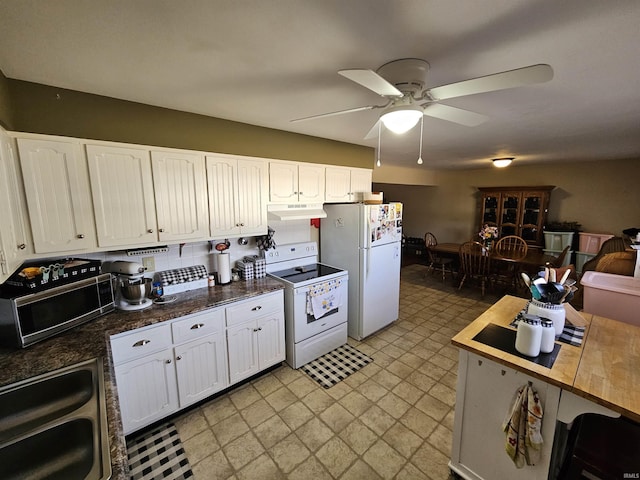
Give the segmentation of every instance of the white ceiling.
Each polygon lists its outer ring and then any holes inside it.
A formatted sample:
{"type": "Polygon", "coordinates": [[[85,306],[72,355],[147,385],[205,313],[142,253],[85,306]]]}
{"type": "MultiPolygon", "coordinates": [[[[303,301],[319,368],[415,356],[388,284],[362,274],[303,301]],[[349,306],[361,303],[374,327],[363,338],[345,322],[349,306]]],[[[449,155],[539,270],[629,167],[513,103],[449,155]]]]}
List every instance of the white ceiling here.
{"type": "MultiPolygon", "coordinates": [[[[472,168],[490,164],[487,159],[499,156],[515,156],[520,163],[640,158],[640,0],[255,0],[0,0],[0,70],[8,77],[352,143],[376,147],[377,139],[363,140],[381,112],[373,110],[291,124],[291,119],[366,105],[386,103],[384,99],[335,73],[342,68],[376,68],[391,60],[410,57],[426,59],[431,65],[427,86],[432,87],[539,63],[551,64],[556,75],[549,83],[452,99],[442,103],[485,114],[491,119],[479,127],[468,127],[428,117],[424,117],[424,168],[472,168]]],[[[418,154],[419,127],[402,136],[382,133],[382,161],[405,166],[415,165],[418,154]]]]}

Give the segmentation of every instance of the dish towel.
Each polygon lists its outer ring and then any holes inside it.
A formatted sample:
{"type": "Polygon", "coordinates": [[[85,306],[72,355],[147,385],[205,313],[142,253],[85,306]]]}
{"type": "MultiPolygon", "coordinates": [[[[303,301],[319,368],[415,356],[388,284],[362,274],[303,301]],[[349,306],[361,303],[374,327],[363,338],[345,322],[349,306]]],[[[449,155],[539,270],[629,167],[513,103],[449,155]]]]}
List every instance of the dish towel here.
{"type": "Polygon", "coordinates": [[[527,465],[534,465],[539,461],[543,442],[541,433],[543,410],[537,393],[530,382],[519,388],[514,397],[514,402],[503,423],[503,430],[506,435],[505,450],[518,469],[527,465]]]}
{"type": "Polygon", "coordinates": [[[342,305],[342,291],[339,287],[341,286],[342,280],[338,279],[324,282],[320,284],[310,286],[307,297],[306,314],[313,315],[315,319],[319,319],[330,311],[339,307],[342,305]]]}

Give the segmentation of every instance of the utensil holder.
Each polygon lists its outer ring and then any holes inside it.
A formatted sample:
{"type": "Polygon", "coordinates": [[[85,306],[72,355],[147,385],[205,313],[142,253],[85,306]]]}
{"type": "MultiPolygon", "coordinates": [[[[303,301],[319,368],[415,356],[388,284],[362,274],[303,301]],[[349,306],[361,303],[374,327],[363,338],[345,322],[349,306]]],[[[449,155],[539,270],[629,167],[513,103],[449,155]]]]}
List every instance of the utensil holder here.
{"type": "Polygon", "coordinates": [[[557,304],[545,303],[532,298],[529,304],[527,311],[530,314],[536,315],[542,318],[546,318],[552,321],[555,331],[555,337],[559,337],[562,333],[564,328],[566,315],[564,304],[557,304]]]}

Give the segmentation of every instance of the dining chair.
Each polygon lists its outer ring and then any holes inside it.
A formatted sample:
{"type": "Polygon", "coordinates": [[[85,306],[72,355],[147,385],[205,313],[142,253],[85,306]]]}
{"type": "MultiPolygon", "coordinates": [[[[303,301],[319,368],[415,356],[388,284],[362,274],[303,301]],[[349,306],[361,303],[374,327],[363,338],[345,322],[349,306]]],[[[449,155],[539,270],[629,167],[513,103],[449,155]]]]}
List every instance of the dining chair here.
{"type": "Polygon", "coordinates": [[[524,239],[515,235],[509,235],[501,238],[496,242],[492,252],[495,262],[494,261],[495,279],[496,283],[504,283],[516,293],[521,285],[519,272],[520,268],[519,261],[526,257],[528,250],[528,245],[524,239]]]}
{"type": "Polygon", "coordinates": [[[485,287],[488,282],[491,287],[491,281],[492,271],[491,273],[492,257],[482,244],[474,241],[475,242],[465,242],[460,246],[459,253],[461,272],[462,277],[458,289],[459,291],[467,279],[476,280],[480,282],[482,299],[484,297],[485,291],[485,287]]]}
{"type": "Polygon", "coordinates": [[[571,247],[570,245],[566,247],[565,247],[559,255],[553,260],[549,262],[548,261],[546,266],[553,267],[561,267],[565,261],[567,255],[571,247]]]}
{"type": "Polygon", "coordinates": [[[434,234],[428,231],[424,236],[424,240],[426,248],[428,265],[427,273],[431,272],[432,274],[435,269],[441,270],[443,284],[445,280],[447,271],[453,273],[452,265],[453,263],[453,259],[449,257],[439,255],[431,249],[437,245],[437,240],[434,234]]]}

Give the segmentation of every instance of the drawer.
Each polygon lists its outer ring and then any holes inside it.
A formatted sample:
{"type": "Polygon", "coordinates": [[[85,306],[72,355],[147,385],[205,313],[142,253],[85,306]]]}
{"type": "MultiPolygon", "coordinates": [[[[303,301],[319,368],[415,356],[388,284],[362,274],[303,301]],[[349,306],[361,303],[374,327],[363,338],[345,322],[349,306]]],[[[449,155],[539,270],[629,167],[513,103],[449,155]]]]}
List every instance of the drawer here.
{"type": "Polygon", "coordinates": [[[266,314],[283,311],[284,307],[283,294],[281,290],[276,292],[259,296],[233,304],[233,305],[226,307],[226,325],[229,326],[235,325],[262,317],[266,314]]]}
{"type": "Polygon", "coordinates": [[[220,332],[224,331],[224,316],[225,312],[223,308],[218,308],[199,313],[186,316],[171,322],[171,326],[174,343],[180,343],[202,337],[209,334],[220,332]]]}
{"type": "Polygon", "coordinates": [[[147,327],[112,336],[110,340],[114,365],[118,365],[125,362],[168,348],[172,345],[171,328],[169,324],[162,324],[157,326],[147,327]]]}

